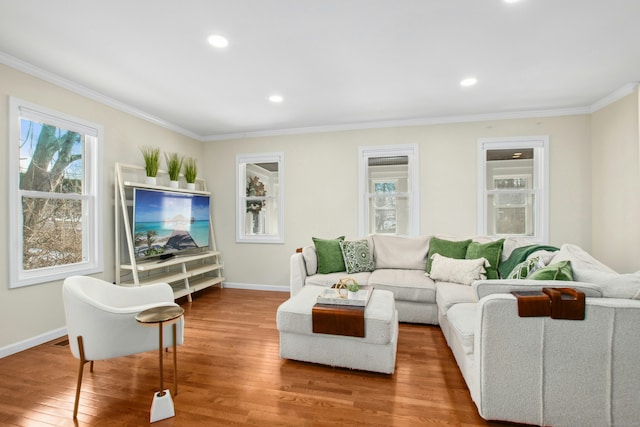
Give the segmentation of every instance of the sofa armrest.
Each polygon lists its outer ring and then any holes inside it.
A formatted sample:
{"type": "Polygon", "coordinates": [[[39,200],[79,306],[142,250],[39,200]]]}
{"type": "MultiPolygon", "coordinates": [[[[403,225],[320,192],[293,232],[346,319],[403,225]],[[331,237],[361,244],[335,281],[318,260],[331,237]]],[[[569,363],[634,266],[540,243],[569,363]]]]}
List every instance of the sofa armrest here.
{"type": "Polygon", "coordinates": [[[304,286],[307,275],[306,265],[302,253],[298,252],[292,255],[290,259],[290,295],[293,296],[297,294],[302,288],[304,286]]]}
{"type": "Polygon", "coordinates": [[[637,326],[640,322],[640,301],[610,298],[586,298],[585,320],[559,320],[548,317],[518,317],[517,312],[517,300],[512,294],[493,294],[479,300],[474,335],[474,369],[472,394],[482,417],[486,419],[507,420],[536,425],[635,425],[640,416],[640,409],[637,404],[637,392],[640,381],[640,366],[637,362],[637,350],[640,346],[640,337],[637,333],[637,326]]]}
{"type": "Polygon", "coordinates": [[[603,291],[598,285],[591,283],[571,281],[537,280],[515,279],[500,279],[498,280],[479,280],[474,282],[472,286],[476,299],[479,300],[488,295],[510,293],[516,291],[531,291],[542,290],[542,288],[557,288],[562,287],[569,288],[573,288],[584,292],[586,297],[603,297],[603,291]]]}

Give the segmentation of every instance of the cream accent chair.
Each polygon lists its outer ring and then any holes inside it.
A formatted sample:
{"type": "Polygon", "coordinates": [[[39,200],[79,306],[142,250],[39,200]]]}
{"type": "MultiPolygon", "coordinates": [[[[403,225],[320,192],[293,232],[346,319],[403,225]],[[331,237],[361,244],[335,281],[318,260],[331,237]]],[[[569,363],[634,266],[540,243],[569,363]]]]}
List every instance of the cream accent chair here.
{"type": "MultiPolygon", "coordinates": [[[[80,362],[73,417],[77,416],[84,363],[91,362],[90,369],[92,373],[94,360],[102,360],[151,351],[158,351],[159,339],[158,332],[160,328],[146,326],[137,322],[135,316],[141,311],[158,306],[177,305],[174,301],[174,295],[171,286],[165,283],[161,283],[139,287],[122,287],[95,278],[83,276],[73,276],[65,279],[63,286],[63,296],[70,348],[72,353],[80,362]]],[[[164,346],[169,347],[173,345],[172,324],[164,325],[164,346]]],[[[184,321],[182,316],[177,322],[177,344],[183,344],[184,321]]]]}

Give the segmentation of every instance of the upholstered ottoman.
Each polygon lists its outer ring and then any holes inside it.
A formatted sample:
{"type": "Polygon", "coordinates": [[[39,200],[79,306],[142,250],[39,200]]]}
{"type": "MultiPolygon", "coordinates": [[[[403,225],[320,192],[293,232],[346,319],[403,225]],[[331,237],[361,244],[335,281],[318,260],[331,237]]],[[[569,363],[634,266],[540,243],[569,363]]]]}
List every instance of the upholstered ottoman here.
{"type": "Polygon", "coordinates": [[[398,321],[393,294],[385,290],[374,290],[365,311],[365,338],[335,335],[312,333],[312,309],[319,294],[326,288],[314,286],[305,286],[300,292],[280,305],[277,311],[277,326],[280,336],[280,356],[284,358],[348,368],[391,374],[394,373],[398,333],[398,321]]]}

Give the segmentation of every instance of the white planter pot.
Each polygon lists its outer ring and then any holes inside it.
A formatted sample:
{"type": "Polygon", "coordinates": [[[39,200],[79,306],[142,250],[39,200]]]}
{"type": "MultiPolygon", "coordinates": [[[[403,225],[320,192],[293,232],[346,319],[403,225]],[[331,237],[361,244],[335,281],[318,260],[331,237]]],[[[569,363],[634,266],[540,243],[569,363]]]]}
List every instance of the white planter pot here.
{"type": "Polygon", "coordinates": [[[173,180],[169,182],[169,186],[172,188],[179,188],[179,181],[173,181],[173,180]]]}
{"type": "Polygon", "coordinates": [[[353,291],[348,291],[348,299],[358,299],[358,291],[352,292],[353,291]]]}
{"type": "Polygon", "coordinates": [[[187,183],[186,186],[187,189],[190,190],[195,190],[195,183],[187,183]]]}
{"type": "Polygon", "coordinates": [[[153,177],[147,176],[145,180],[145,183],[151,185],[156,185],[157,181],[156,177],[153,177]]]}

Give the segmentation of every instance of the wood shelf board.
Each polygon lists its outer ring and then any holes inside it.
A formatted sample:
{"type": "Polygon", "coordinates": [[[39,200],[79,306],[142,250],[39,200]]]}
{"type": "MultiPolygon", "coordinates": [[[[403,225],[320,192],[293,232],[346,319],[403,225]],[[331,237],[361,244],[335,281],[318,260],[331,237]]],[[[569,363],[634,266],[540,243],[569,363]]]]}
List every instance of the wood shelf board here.
{"type": "Polygon", "coordinates": [[[188,271],[190,275],[190,277],[196,276],[210,272],[218,270],[222,268],[222,264],[206,264],[201,266],[197,267],[190,268],[188,271]]]}
{"type": "Polygon", "coordinates": [[[188,295],[192,293],[192,290],[190,289],[174,289],[174,298],[177,299],[188,295]]]}
{"type": "Polygon", "coordinates": [[[222,283],[224,281],[224,277],[202,277],[189,282],[189,289],[193,292],[222,283]]]}
{"type": "Polygon", "coordinates": [[[184,193],[195,194],[208,195],[212,194],[208,191],[200,190],[191,190],[184,188],[164,186],[162,185],[157,185],[128,181],[124,181],[123,186],[130,188],[142,188],[163,191],[179,192],[184,193]]]}
{"type": "Polygon", "coordinates": [[[162,282],[167,283],[172,283],[180,281],[184,281],[190,275],[181,272],[168,275],[162,274],[155,275],[143,278],[141,277],[139,281],[141,285],[145,285],[162,282]]]}
{"type": "MultiPolygon", "coordinates": [[[[149,271],[173,266],[191,262],[200,260],[220,255],[220,251],[208,251],[199,254],[189,255],[179,255],[167,260],[159,260],[137,263],[135,268],[139,271],[149,271]]],[[[132,270],[133,268],[131,264],[121,264],[120,269],[132,270]]]]}
{"type": "Polygon", "coordinates": [[[137,285],[131,280],[125,282],[121,282],[122,286],[143,286],[158,283],[171,283],[183,281],[190,275],[181,272],[177,272],[169,275],[163,274],[158,274],[147,277],[139,278],[139,284],[137,285]]]}

